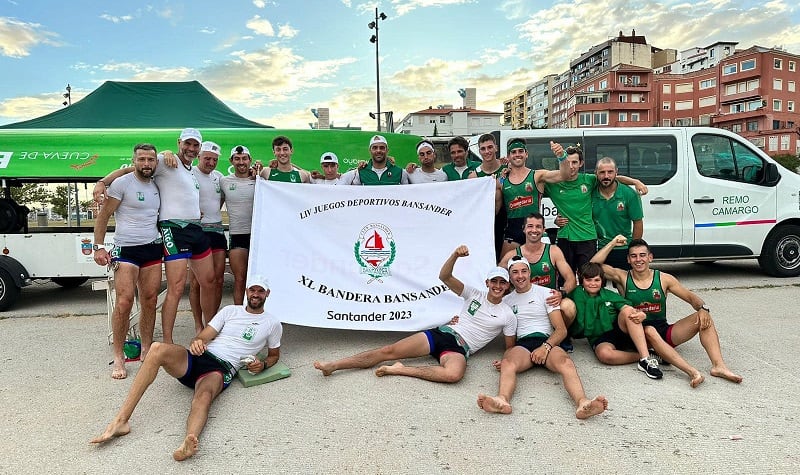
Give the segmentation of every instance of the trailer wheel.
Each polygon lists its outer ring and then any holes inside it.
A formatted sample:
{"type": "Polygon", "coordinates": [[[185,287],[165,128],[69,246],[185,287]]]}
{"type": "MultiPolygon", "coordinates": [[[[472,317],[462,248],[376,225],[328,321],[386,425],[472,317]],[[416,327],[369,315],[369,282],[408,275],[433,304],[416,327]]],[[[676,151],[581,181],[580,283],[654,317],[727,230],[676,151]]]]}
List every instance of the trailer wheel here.
{"type": "Polygon", "coordinates": [[[89,277],[54,277],[50,279],[58,285],[64,288],[75,288],[81,285],[87,281],[89,277]]]}
{"type": "Polygon", "coordinates": [[[0,311],[5,311],[13,306],[20,294],[20,289],[16,284],[11,276],[7,271],[0,269],[0,311]]]}
{"type": "Polygon", "coordinates": [[[759,263],[767,274],[777,277],[795,277],[800,275],[800,226],[794,225],[784,225],[777,228],[770,233],[764,243],[762,252],[759,258],[759,263]]]}

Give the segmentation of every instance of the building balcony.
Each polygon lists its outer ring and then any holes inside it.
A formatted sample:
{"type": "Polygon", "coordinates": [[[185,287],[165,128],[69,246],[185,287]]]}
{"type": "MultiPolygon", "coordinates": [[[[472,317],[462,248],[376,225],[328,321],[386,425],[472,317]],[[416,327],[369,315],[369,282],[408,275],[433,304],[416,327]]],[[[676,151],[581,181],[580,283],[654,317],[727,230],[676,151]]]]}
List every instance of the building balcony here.
{"type": "Polygon", "coordinates": [[[748,119],[767,116],[767,108],[761,107],[755,110],[738,112],[718,114],[712,117],[712,125],[718,126],[730,122],[737,122],[748,119]]]}
{"type": "Polygon", "coordinates": [[[613,87],[608,90],[612,91],[617,92],[623,91],[638,92],[647,92],[651,91],[650,83],[645,82],[643,83],[634,84],[632,83],[618,83],[613,87]]]}
{"type": "Polygon", "coordinates": [[[747,100],[751,100],[760,99],[762,95],[762,88],[760,87],[755,89],[748,91],[737,93],[736,94],[722,95],[720,97],[720,104],[727,104],[747,100]]]}

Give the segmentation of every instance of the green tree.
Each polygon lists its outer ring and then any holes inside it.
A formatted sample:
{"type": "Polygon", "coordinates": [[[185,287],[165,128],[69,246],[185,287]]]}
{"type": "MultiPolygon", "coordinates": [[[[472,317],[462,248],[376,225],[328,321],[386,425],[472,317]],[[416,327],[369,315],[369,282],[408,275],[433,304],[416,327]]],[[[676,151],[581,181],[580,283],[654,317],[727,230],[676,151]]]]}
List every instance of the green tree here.
{"type": "Polygon", "coordinates": [[[75,193],[73,188],[66,185],[61,185],[56,187],[55,191],[52,195],[50,201],[53,213],[61,216],[67,219],[68,210],[71,206],[74,213],[75,199],[75,193]]]}
{"type": "Polygon", "coordinates": [[[33,183],[27,183],[19,187],[11,187],[11,198],[15,200],[18,204],[26,205],[30,208],[33,208],[42,204],[46,204],[50,202],[52,198],[52,192],[44,185],[33,183]]]}

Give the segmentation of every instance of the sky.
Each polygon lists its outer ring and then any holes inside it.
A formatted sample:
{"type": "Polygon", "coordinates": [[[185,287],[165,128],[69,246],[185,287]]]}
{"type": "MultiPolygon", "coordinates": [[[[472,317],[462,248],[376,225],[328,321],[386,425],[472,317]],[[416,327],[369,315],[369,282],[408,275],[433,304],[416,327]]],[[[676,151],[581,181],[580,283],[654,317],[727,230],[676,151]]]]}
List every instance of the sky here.
{"type": "Polygon", "coordinates": [[[446,104],[462,106],[459,88],[476,87],[478,108],[502,113],[502,101],[547,74],[564,72],[574,58],[594,45],[633,29],[655,47],[681,50],[710,45],[718,41],[739,41],[738,48],[778,46],[800,55],[800,6],[792,0],[755,1],[703,0],[698,1],[600,0],[568,2],[541,0],[385,0],[381,2],[352,0],[177,0],[125,1],[75,0],[57,2],[42,0],[0,0],[0,125],[30,119],[62,108],[63,94],[69,83],[74,103],[107,81],[198,81],[235,111],[250,119],[280,128],[309,128],[312,108],[329,107],[332,124],[375,130],[376,124],[368,115],[376,110],[376,52],[368,25],[374,19],[376,7],[388,17],[379,21],[381,111],[393,111],[397,123],[410,112],[446,104]]]}

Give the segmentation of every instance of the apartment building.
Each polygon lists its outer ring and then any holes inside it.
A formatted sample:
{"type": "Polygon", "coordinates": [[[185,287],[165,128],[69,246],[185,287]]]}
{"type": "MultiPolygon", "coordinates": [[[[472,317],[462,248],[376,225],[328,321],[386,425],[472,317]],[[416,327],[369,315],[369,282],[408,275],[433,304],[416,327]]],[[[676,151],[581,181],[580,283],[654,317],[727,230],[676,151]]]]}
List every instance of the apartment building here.
{"type": "Polygon", "coordinates": [[[582,80],[571,88],[574,99],[572,107],[568,107],[567,112],[570,123],[576,123],[578,127],[652,126],[655,118],[653,113],[652,72],[650,68],[624,64],[618,64],[600,74],[582,80]]]}

